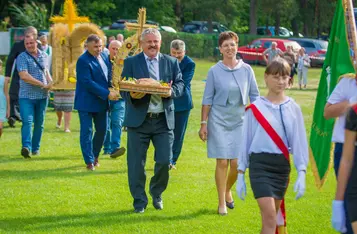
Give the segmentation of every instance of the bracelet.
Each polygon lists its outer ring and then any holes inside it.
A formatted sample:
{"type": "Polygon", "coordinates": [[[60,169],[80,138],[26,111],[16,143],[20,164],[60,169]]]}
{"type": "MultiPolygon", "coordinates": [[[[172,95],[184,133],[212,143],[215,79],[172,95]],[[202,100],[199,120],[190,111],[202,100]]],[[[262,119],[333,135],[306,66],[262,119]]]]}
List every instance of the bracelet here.
{"type": "Polygon", "coordinates": [[[201,121],[201,124],[207,124],[207,121],[201,121]]]}

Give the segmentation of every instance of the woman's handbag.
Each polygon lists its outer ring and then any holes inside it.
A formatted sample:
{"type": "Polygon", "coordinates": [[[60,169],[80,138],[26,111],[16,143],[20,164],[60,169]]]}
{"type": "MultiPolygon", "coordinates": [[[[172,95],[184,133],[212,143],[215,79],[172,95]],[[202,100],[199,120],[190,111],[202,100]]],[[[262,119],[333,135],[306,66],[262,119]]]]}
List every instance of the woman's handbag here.
{"type": "Polygon", "coordinates": [[[303,63],[304,67],[311,67],[311,66],[310,62],[305,60],[306,59],[303,59],[303,63]]]}

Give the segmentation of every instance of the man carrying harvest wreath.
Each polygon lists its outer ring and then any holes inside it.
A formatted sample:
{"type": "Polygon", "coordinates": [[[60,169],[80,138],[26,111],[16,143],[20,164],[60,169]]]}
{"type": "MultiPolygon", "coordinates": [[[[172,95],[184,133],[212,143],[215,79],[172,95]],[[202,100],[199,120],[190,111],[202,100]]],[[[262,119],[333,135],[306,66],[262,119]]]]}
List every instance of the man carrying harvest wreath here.
{"type": "Polygon", "coordinates": [[[130,191],[134,200],[133,203],[135,213],[143,213],[147,206],[148,202],[148,198],[145,189],[146,175],[145,170],[145,166],[147,150],[151,140],[155,149],[155,162],[154,175],[150,181],[150,194],[152,198],[154,208],[158,210],[163,209],[162,193],[166,189],[169,178],[169,166],[172,155],[172,147],[174,138],[173,131],[175,125],[174,120],[174,106],[173,99],[181,96],[184,88],[184,84],[179,66],[178,60],[172,57],[160,53],[161,41],[161,34],[157,29],[149,28],[143,31],[140,39],[143,52],[132,57],[128,57],[124,62],[124,68],[121,76],[124,78],[134,78],[138,80],[140,84],[146,83],[150,84],[158,81],[162,81],[171,85],[171,90],[165,94],[149,94],[142,92],[121,92],[121,95],[125,101],[127,109],[123,125],[127,127],[128,136],[127,143],[127,153],[128,175],[130,191]]]}

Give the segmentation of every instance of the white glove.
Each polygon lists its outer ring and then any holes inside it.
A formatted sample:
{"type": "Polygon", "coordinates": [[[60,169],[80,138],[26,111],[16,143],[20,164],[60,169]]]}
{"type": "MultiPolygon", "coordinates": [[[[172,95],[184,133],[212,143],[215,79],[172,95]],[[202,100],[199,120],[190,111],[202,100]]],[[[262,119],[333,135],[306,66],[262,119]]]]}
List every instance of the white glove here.
{"type": "Polygon", "coordinates": [[[238,195],[241,200],[244,200],[246,195],[246,186],[244,178],[244,174],[240,173],[239,172],[238,177],[236,184],[236,191],[238,195]]]}
{"type": "Polygon", "coordinates": [[[298,177],[294,187],[294,192],[296,192],[296,200],[297,200],[303,196],[305,192],[306,184],[305,180],[306,178],[306,172],[304,171],[299,171],[298,173],[298,177]]]}
{"type": "Polygon", "coordinates": [[[332,225],[335,230],[341,233],[343,233],[347,232],[346,223],[345,211],[344,206],[344,201],[336,200],[334,200],[332,204],[332,225]]]}

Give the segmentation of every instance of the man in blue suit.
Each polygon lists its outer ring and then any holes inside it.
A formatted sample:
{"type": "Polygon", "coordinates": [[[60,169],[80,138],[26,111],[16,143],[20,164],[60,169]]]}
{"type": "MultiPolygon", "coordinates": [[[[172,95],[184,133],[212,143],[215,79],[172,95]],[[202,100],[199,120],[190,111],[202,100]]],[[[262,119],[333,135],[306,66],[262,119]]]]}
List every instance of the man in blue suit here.
{"type": "Polygon", "coordinates": [[[171,89],[169,94],[165,95],[152,95],[144,93],[126,92],[121,92],[122,97],[126,100],[126,113],[123,125],[127,127],[127,154],[128,176],[130,191],[134,199],[133,205],[135,213],[143,213],[148,203],[148,199],[145,190],[146,175],[145,168],[147,150],[151,140],[155,149],[155,162],[154,175],[151,179],[150,184],[150,194],[153,200],[153,206],[159,210],[163,209],[162,193],[166,189],[169,178],[169,166],[172,156],[172,152],[174,121],[174,106],[173,99],[182,95],[184,84],[177,59],[170,57],[170,56],[159,53],[161,45],[161,33],[156,29],[150,28],[143,31],[140,39],[143,52],[135,56],[127,58],[124,62],[122,77],[132,77],[138,79],[145,78],[149,78],[171,84],[171,89]]]}
{"type": "Polygon", "coordinates": [[[170,55],[178,59],[180,69],[182,73],[182,77],[185,85],[183,93],[181,97],[174,100],[175,110],[175,123],[174,134],[173,153],[173,157],[170,164],[170,168],[176,169],[176,163],[180,155],[183,143],[189,117],[190,111],[193,107],[192,97],[191,90],[191,81],[193,77],[195,69],[195,64],[193,60],[185,54],[185,45],[184,41],[180,40],[175,40],[171,42],[170,55]]]}
{"type": "Polygon", "coordinates": [[[102,52],[103,45],[99,36],[92,34],[86,39],[87,51],[78,58],[76,68],[77,78],[74,108],[78,110],[80,122],[80,143],[83,156],[85,162],[88,170],[95,170],[95,166],[99,166],[98,158],[103,144],[107,128],[107,119],[109,104],[109,100],[118,100],[118,93],[108,90],[111,85],[111,64],[107,54],[102,52]],[[93,138],[93,132],[92,125],[94,121],[95,131],[93,138]]]}

